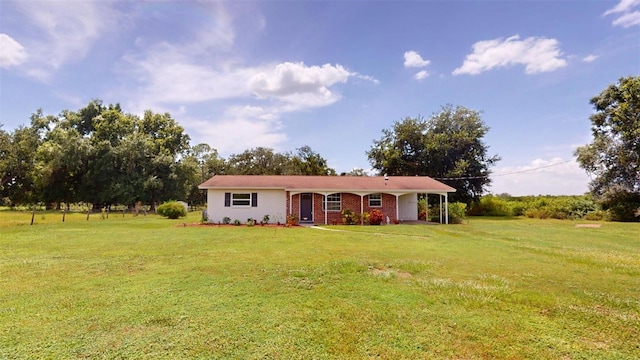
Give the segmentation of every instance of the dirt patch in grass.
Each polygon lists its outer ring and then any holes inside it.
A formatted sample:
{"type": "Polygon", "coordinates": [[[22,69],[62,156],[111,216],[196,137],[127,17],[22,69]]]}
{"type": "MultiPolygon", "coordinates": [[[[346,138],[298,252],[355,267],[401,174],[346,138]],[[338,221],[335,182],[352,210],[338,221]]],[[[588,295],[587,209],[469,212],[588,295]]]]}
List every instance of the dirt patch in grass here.
{"type": "Polygon", "coordinates": [[[399,271],[388,269],[383,269],[373,268],[371,269],[370,270],[371,274],[378,277],[385,277],[383,278],[394,277],[400,278],[402,279],[411,278],[412,276],[410,273],[399,271]]]}
{"type": "Polygon", "coordinates": [[[600,228],[601,226],[601,224],[576,224],[575,227],[578,228],[600,228]]]}

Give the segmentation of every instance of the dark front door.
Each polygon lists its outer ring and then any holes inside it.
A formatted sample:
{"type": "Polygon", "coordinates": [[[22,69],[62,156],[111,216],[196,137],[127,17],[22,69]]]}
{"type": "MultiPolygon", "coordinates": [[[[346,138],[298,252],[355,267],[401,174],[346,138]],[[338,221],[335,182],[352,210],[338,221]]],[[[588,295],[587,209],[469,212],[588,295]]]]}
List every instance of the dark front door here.
{"type": "Polygon", "coordinates": [[[311,193],[302,193],[300,196],[300,222],[313,222],[313,197],[311,193]]]}

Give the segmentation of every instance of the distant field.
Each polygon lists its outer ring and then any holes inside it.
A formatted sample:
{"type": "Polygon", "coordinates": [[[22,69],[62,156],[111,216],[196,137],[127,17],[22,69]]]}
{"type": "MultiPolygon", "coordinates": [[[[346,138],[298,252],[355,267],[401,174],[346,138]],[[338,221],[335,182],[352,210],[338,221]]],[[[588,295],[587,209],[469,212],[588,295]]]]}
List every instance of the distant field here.
{"type": "Polygon", "coordinates": [[[600,223],[601,228],[576,228],[577,221],[472,218],[463,225],[411,225],[331,227],[332,231],[305,228],[185,227],[180,225],[199,221],[199,213],[192,213],[187,220],[166,220],[153,215],[110,214],[109,220],[93,213],[87,222],[85,214],[68,214],[63,224],[59,213],[35,214],[35,226],[30,226],[30,213],[0,211],[0,359],[138,358],[325,359],[364,358],[401,359],[433,358],[468,359],[636,359],[640,357],[640,224],[600,223]]]}

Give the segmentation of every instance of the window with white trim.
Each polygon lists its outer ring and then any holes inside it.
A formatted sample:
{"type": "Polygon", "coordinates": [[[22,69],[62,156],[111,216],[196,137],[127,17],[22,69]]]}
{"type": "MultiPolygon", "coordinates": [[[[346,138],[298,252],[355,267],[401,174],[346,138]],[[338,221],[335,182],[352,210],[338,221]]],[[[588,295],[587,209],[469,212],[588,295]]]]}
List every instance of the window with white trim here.
{"type": "Polygon", "coordinates": [[[341,211],[341,194],[339,193],[334,193],[336,194],[332,194],[325,196],[323,196],[322,209],[324,211],[341,211]]]}
{"type": "Polygon", "coordinates": [[[231,199],[231,205],[234,207],[250,207],[251,205],[251,193],[233,193],[231,199]]]}
{"type": "Polygon", "coordinates": [[[369,207],[382,207],[382,194],[378,193],[379,194],[371,194],[368,196],[369,200],[369,207]]]}
{"type": "Polygon", "coordinates": [[[226,192],[224,195],[224,207],[258,207],[258,193],[233,193],[226,192]]]}

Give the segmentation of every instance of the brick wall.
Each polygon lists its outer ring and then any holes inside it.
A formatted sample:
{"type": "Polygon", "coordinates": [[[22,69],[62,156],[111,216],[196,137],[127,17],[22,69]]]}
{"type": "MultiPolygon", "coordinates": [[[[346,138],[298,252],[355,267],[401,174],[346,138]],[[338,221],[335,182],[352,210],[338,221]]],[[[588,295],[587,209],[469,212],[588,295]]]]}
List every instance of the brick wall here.
{"type": "MultiPolygon", "coordinates": [[[[369,207],[369,195],[362,197],[363,212],[370,212],[374,209],[380,209],[385,217],[385,222],[387,215],[392,222],[397,219],[396,208],[396,196],[389,194],[382,194],[382,207],[369,207]]],[[[361,214],[361,196],[350,193],[341,193],[341,202],[342,210],[349,209],[358,214],[361,214]]],[[[324,224],[325,219],[325,215],[322,209],[322,194],[313,193],[313,219],[315,224],[324,224]]],[[[341,211],[329,211],[327,214],[327,223],[331,224],[335,223],[342,224],[342,218],[341,211]]],[[[300,204],[300,194],[296,194],[292,196],[292,206],[293,214],[299,216],[300,204]]],[[[289,213],[289,193],[287,193],[287,216],[289,213]]]]}

